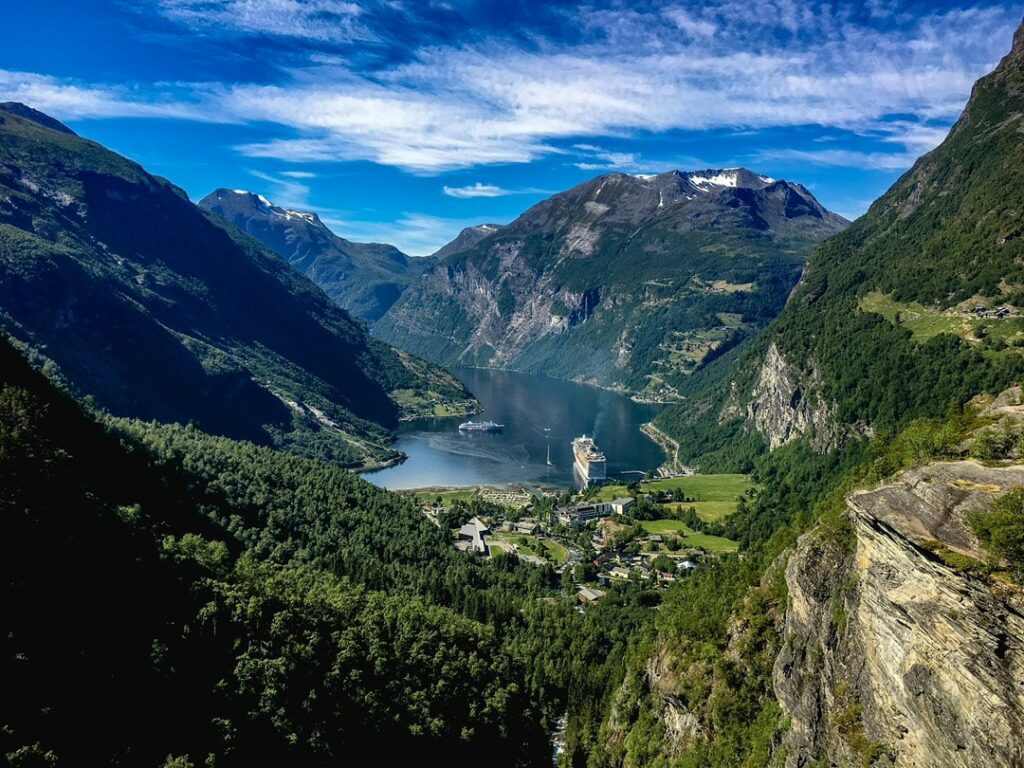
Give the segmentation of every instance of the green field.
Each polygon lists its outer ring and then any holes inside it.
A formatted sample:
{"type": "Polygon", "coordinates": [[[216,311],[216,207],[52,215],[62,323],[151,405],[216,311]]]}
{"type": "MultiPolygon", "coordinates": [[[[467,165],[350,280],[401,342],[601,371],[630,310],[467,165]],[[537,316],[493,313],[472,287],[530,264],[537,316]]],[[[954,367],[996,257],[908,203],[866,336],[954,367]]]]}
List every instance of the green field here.
{"type": "MultiPolygon", "coordinates": [[[[685,476],[646,481],[641,484],[641,492],[656,492],[680,489],[695,502],[671,503],[671,508],[675,509],[681,506],[694,507],[701,518],[708,522],[719,521],[735,511],[738,498],[751,488],[753,484],[749,476],[740,474],[713,474],[685,476]]],[[[596,499],[606,501],[630,494],[625,485],[616,484],[601,487],[596,499]]]]}
{"type": "Polygon", "coordinates": [[[916,302],[902,303],[896,301],[889,296],[876,291],[862,297],[858,305],[862,311],[879,314],[894,324],[903,326],[910,330],[915,341],[923,343],[942,333],[948,333],[964,338],[966,329],[970,327],[967,321],[963,318],[942,315],[938,310],[926,307],[916,302]]]}
{"type": "Polygon", "coordinates": [[[706,522],[716,522],[721,520],[733,513],[736,509],[736,500],[728,501],[706,501],[684,502],[672,503],[664,506],[676,510],[682,508],[694,508],[700,518],[706,522]]]}
{"type": "Polygon", "coordinates": [[[690,498],[700,501],[735,501],[753,485],[749,476],[740,474],[713,474],[711,475],[695,475],[661,479],[644,482],[641,487],[646,491],[662,491],[680,489],[690,498]]]}
{"type": "Polygon", "coordinates": [[[914,302],[898,302],[888,295],[876,291],[861,297],[858,307],[863,311],[879,314],[894,324],[904,327],[910,331],[915,342],[924,343],[938,335],[946,333],[977,343],[982,339],[986,340],[989,346],[994,342],[1016,346],[1024,337],[1024,318],[1017,317],[995,318],[977,318],[943,314],[940,310],[914,302]]]}
{"type": "Polygon", "coordinates": [[[655,521],[642,521],[641,525],[647,532],[678,537],[685,546],[702,548],[709,552],[720,553],[737,551],[738,543],[729,539],[695,532],[680,521],[674,520],[657,520],[655,521]]]}
{"type": "Polygon", "coordinates": [[[474,488],[465,489],[444,491],[424,491],[402,492],[414,496],[417,501],[422,504],[433,504],[438,497],[440,497],[444,506],[450,505],[454,501],[459,500],[468,502],[477,496],[477,490],[474,488]]]}
{"type": "Polygon", "coordinates": [[[568,558],[569,553],[567,549],[558,542],[551,539],[537,540],[544,546],[551,558],[556,565],[560,565],[565,562],[568,558]]]}
{"type": "Polygon", "coordinates": [[[549,559],[556,565],[562,564],[568,557],[568,550],[557,542],[550,539],[540,539],[529,536],[524,537],[530,542],[525,546],[519,543],[523,535],[503,532],[491,535],[491,541],[496,540],[510,548],[514,544],[520,553],[544,559],[549,559]]]}

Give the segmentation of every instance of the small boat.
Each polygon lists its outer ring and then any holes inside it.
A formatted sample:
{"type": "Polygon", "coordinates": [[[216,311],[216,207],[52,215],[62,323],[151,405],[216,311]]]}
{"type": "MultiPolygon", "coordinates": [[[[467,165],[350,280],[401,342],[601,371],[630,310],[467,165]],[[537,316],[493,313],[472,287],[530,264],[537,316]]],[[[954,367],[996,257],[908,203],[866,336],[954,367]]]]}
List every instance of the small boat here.
{"type": "Polygon", "coordinates": [[[498,432],[502,430],[504,425],[496,423],[492,421],[476,422],[470,420],[459,425],[458,430],[466,432],[498,432]]]}

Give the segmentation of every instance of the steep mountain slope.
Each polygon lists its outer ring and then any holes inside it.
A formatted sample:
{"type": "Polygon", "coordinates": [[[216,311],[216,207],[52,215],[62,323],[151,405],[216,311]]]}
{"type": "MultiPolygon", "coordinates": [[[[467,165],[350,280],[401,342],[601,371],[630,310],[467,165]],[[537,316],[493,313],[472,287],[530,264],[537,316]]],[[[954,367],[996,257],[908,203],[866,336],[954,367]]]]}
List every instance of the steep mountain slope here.
{"type": "Polygon", "coordinates": [[[473,247],[482,240],[500,230],[503,225],[489,224],[481,224],[464,228],[456,238],[441,248],[432,255],[434,259],[443,260],[473,247]]]}
{"type": "Polygon", "coordinates": [[[269,443],[351,464],[391,458],[388,429],[404,414],[396,398],[416,406],[410,412],[432,412],[437,402],[465,403],[469,397],[452,377],[368,337],[364,326],[332,303],[326,295],[262,245],[190,203],[183,192],[125,159],[20,106],[0,107],[0,326],[55,366],[73,389],[115,414],[163,421],[194,422],[209,432],[269,443]]]}
{"type": "MultiPolygon", "coordinates": [[[[963,403],[979,391],[1001,391],[1024,372],[1024,122],[1024,36],[1018,32],[1012,49],[995,70],[976,84],[961,118],[938,148],[920,158],[902,178],[845,232],[823,243],[811,259],[800,285],[789,304],[733,378],[738,388],[722,411],[720,401],[708,409],[724,421],[744,421],[774,447],[810,434],[821,449],[837,443],[846,435],[892,427],[916,416],[941,414],[951,400],[963,403]]],[[[662,415],[661,427],[693,444],[686,425],[690,415],[678,409],[662,415]]]]}
{"type": "Polygon", "coordinates": [[[1020,339],[1021,230],[1024,193],[1024,24],[1008,57],[976,86],[962,117],[942,146],[922,158],[862,219],[818,249],[788,307],[711,396],[662,416],[662,428],[679,427],[681,451],[712,451],[714,461],[749,457],[748,449],[774,448],[752,464],[761,487],[738,512],[705,531],[735,536],[748,544],[742,563],[727,563],[705,589],[693,580],[658,611],[657,637],[639,648],[603,727],[606,747],[623,764],[746,765],[916,768],[1020,765],[1024,752],[1021,707],[1024,693],[1024,420],[1020,339]]]}
{"type": "Polygon", "coordinates": [[[337,236],[314,213],[283,209],[260,195],[240,190],[217,189],[197,203],[201,208],[219,216],[266,245],[318,285],[341,307],[370,323],[379,319],[410,284],[436,262],[432,258],[411,258],[391,245],[352,242],[337,236]]]}
{"type": "Polygon", "coordinates": [[[672,399],[686,375],[764,325],[782,307],[812,245],[843,228],[846,221],[822,208],[804,187],[737,169],[637,177],[618,173],[600,177],[537,204],[512,223],[468,249],[453,254],[404,294],[373,329],[376,335],[439,362],[510,367],[620,387],[655,398],[672,399]]]}
{"type": "Polygon", "coordinates": [[[495,651],[500,642],[490,621],[520,614],[518,601],[537,602],[527,586],[537,570],[512,564],[501,571],[453,550],[446,535],[403,498],[387,493],[336,467],[180,427],[107,419],[100,425],[29,366],[0,335],[0,529],[9,549],[0,566],[0,593],[5,613],[0,658],[0,752],[6,766],[99,765],[334,765],[356,749],[399,763],[412,750],[428,760],[537,766],[549,749],[522,665],[495,651]]]}

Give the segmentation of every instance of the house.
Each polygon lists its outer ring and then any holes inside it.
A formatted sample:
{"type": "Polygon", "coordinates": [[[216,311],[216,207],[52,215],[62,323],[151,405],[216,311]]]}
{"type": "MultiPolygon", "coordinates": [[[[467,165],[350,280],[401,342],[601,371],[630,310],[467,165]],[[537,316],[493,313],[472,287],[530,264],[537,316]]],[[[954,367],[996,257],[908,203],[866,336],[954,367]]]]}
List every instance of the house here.
{"type": "Polygon", "coordinates": [[[696,569],[700,566],[699,565],[690,560],[685,560],[679,564],[678,569],[686,571],[696,569]]]}
{"type": "Polygon", "coordinates": [[[593,564],[599,568],[615,560],[616,556],[610,552],[601,552],[592,560],[593,564]]]}
{"type": "Polygon", "coordinates": [[[608,503],[614,514],[619,515],[624,514],[627,509],[634,505],[635,501],[633,498],[624,497],[615,499],[608,503]]]}
{"type": "Polygon", "coordinates": [[[593,604],[599,601],[603,597],[605,593],[602,591],[584,587],[577,592],[578,601],[584,604],[593,604]]]}
{"type": "Polygon", "coordinates": [[[624,579],[628,580],[630,577],[630,571],[625,568],[620,566],[616,566],[609,571],[609,576],[613,578],[624,579]]]}
{"type": "Polygon", "coordinates": [[[514,528],[515,533],[523,535],[534,535],[540,532],[540,527],[537,521],[533,519],[527,518],[515,523],[514,528]]]}
{"type": "Polygon", "coordinates": [[[663,537],[659,534],[650,534],[647,538],[648,541],[652,543],[661,544],[663,541],[663,537]]]}
{"type": "Polygon", "coordinates": [[[461,527],[458,533],[458,540],[455,545],[459,550],[477,552],[483,554],[487,554],[486,538],[490,532],[489,528],[477,517],[473,517],[471,520],[461,527]]]}

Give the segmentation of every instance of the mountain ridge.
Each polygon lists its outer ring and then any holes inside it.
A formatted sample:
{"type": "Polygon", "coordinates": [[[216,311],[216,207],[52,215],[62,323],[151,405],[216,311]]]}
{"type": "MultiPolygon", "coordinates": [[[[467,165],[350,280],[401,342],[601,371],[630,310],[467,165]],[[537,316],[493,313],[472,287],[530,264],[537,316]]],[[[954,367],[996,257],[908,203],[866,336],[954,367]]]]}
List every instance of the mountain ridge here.
{"type": "Polygon", "coordinates": [[[324,224],[315,212],[293,210],[278,206],[262,195],[243,190],[219,188],[199,201],[199,207],[219,216],[263,243],[322,288],[339,306],[370,323],[376,321],[420,274],[434,263],[431,257],[409,257],[393,246],[381,243],[357,243],[338,236],[324,224]]]}
{"type": "Polygon", "coordinates": [[[260,243],[193,205],[182,190],[96,143],[6,109],[0,112],[0,314],[0,324],[21,344],[57,368],[78,394],[92,396],[97,404],[115,414],[164,421],[195,422],[214,433],[271,444],[357,466],[397,457],[388,446],[390,430],[405,413],[419,413],[421,408],[400,406],[394,393],[420,391],[430,399],[469,403],[465,390],[447,374],[368,337],[364,326],[332,303],[325,294],[260,243]]]}
{"type": "Polygon", "coordinates": [[[442,261],[455,254],[471,248],[479,242],[500,230],[504,225],[484,223],[463,228],[454,239],[440,248],[431,255],[432,258],[442,261]]]}
{"type": "Polygon", "coordinates": [[[618,173],[599,176],[537,203],[507,225],[468,248],[452,252],[403,295],[374,327],[375,335],[445,365],[470,364],[533,371],[624,390],[649,399],[678,399],[690,373],[758,331],[781,307],[797,279],[810,246],[848,223],[825,209],[805,187],[738,168],[638,176],[618,173]]]}

